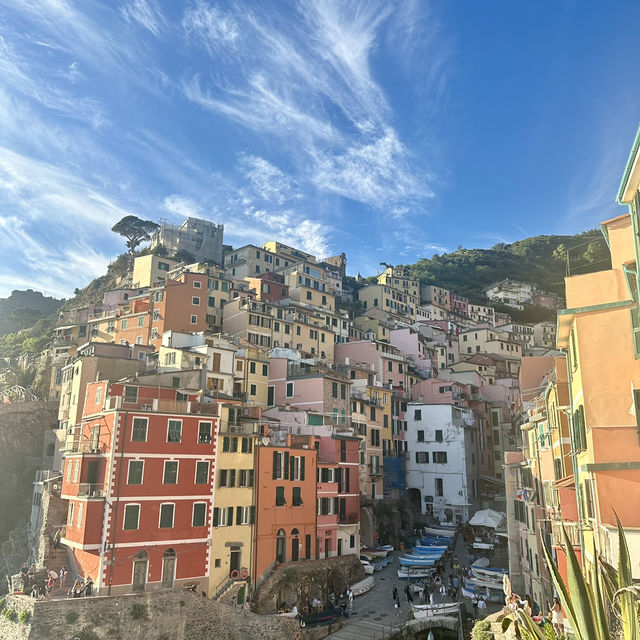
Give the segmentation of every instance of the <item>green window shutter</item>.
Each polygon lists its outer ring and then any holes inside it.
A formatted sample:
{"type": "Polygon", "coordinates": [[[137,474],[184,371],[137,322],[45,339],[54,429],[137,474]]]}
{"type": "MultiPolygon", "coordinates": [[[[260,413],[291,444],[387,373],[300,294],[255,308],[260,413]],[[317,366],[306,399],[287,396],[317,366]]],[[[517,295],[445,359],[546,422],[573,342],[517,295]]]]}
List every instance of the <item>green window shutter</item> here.
{"type": "Polygon", "coordinates": [[[294,477],[295,456],[290,456],[289,461],[289,476],[293,481],[294,477]]]}
{"type": "Polygon", "coordinates": [[[284,451],[284,479],[288,479],[289,477],[289,460],[290,456],[288,451],[284,451]]]}
{"type": "Polygon", "coordinates": [[[253,487],[254,483],[254,470],[252,469],[250,469],[248,473],[248,485],[249,487],[253,487]]]}
{"type": "Polygon", "coordinates": [[[255,506],[251,506],[250,509],[250,524],[254,524],[255,522],[255,506]]]}
{"type": "Polygon", "coordinates": [[[234,469],[230,470],[230,474],[229,487],[235,487],[236,485],[236,471],[237,470],[234,469]]]}
{"type": "Polygon", "coordinates": [[[242,521],[242,507],[237,505],[236,510],[236,525],[241,525],[242,521]]]}
{"type": "Polygon", "coordinates": [[[276,480],[279,476],[278,464],[279,460],[279,452],[275,451],[273,453],[273,473],[272,478],[276,480]]]}
{"type": "Polygon", "coordinates": [[[233,522],[233,514],[234,508],[235,507],[231,506],[227,508],[227,526],[231,526],[233,522]]]}
{"type": "Polygon", "coordinates": [[[219,508],[215,506],[213,513],[213,527],[217,527],[219,523],[219,508]]]}
{"type": "Polygon", "coordinates": [[[635,307],[630,310],[631,316],[632,328],[632,332],[634,348],[634,355],[639,358],[640,354],[640,314],[638,309],[639,308],[635,307]]]}
{"type": "Polygon", "coordinates": [[[346,493],[350,493],[350,471],[349,469],[345,469],[345,491],[346,493]]]}
{"type": "Polygon", "coordinates": [[[306,456],[302,455],[304,456],[301,456],[300,469],[300,480],[303,481],[305,480],[305,466],[306,456]]]}
{"type": "Polygon", "coordinates": [[[228,436],[224,436],[226,437],[223,437],[223,452],[229,452],[230,450],[230,440],[228,436]]]}

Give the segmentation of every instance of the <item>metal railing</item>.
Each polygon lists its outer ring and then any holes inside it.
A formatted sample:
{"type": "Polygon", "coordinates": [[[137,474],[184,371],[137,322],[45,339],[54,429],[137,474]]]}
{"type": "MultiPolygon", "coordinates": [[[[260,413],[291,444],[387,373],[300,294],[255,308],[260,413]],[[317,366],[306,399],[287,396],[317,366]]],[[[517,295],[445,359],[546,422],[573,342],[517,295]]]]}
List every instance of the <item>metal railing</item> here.
{"type": "Polygon", "coordinates": [[[357,514],[339,514],[338,521],[339,524],[357,524],[360,520],[359,515],[357,514]]]}
{"type": "Polygon", "coordinates": [[[219,433],[223,434],[246,435],[244,436],[253,435],[258,435],[260,432],[260,426],[258,422],[235,422],[221,421],[219,427],[219,433]]]}
{"type": "Polygon", "coordinates": [[[105,494],[104,485],[100,483],[80,483],[78,486],[78,497],[87,497],[104,498],[105,494]]]}
{"type": "Polygon", "coordinates": [[[580,546],[580,523],[569,521],[557,521],[551,523],[552,527],[552,532],[555,544],[563,544],[564,538],[562,531],[563,525],[570,541],[573,546],[580,546]]]}

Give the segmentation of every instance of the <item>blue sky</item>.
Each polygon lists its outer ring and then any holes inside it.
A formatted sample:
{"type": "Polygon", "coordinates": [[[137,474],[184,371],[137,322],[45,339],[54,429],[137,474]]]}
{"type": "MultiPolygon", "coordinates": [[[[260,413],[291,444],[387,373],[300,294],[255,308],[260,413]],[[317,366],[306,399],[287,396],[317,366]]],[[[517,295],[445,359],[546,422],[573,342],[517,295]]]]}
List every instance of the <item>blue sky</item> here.
{"type": "Polygon", "coordinates": [[[405,263],[458,247],[485,247],[541,233],[577,233],[623,211],[613,201],[640,116],[637,59],[628,26],[638,23],[640,5],[631,2],[383,1],[232,2],[128,0],[99,3],[64,0],[5,0],[0,8],[0,252],[0,297],[15,288],[33,287],[62,297],[102,273],[124,244],[108,229],[124,215],[180,222],[187,215],[201,215],[225,224],[225,242],[237,246],[277,239],[323,256],[347,252],[349,273],[374,274],[380,262],[405,263]]]}

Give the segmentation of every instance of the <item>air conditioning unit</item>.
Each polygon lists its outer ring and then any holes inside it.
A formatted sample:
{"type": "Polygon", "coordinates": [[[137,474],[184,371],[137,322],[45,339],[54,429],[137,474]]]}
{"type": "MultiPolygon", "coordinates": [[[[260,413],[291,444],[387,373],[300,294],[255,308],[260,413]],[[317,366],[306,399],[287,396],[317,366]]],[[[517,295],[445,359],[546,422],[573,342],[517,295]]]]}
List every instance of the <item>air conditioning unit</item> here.
{"type": "Polygon", "coordinates": [[[230,425],[229,428],[229,432],[231,433],[235,433],[237,428],[237,426],[235,425],[230,425]]]}

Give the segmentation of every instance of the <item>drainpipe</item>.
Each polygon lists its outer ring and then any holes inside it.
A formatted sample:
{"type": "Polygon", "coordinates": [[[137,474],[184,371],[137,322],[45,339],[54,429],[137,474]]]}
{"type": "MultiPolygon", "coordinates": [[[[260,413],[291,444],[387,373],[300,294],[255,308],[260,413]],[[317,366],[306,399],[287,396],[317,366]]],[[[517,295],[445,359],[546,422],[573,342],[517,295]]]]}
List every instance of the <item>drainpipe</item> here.
{"type": "Polygon", "coordinates": [[[111,555],[109,577],[108,590],[107,595],[111,595],[113,572],[115,561],[116,539],[118,528],[118,520],[120,493],[122,475],[122,471],[124,463],[124,454],[125,450],[127,426],[129,411],[126,409],[124,416],[124,425],[121,431],[122,443],[121,445],[120,460],[116,490],[114,513],[114,522],[111,549],[111,555]]]}
{"type": "Polygon", "coordinates": [[[560,349],[560,351],[566,355],[565,360],[567,369],[568,381],[569,403],[570,417],[569,415],[570,430],[569,430],[571,449],[570,455],[571,455],[574,478],[574,482],[576,486],[576,496],[579,524],[578,528],[581,553],[582,558],[584,558],[584,538],[582,528],[583,517],[582,510],[582,503],[580,496],[577,461],[576,457],[577,453],[575,438],[574,417],[574,409],[571,379],[570,364],[568,356],[568,349],[560,349]]]}

